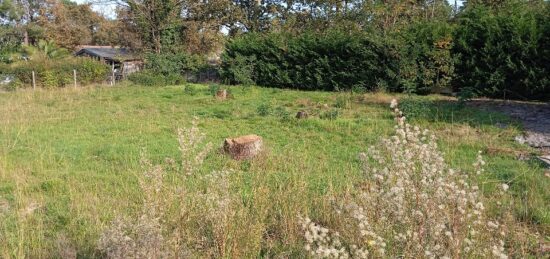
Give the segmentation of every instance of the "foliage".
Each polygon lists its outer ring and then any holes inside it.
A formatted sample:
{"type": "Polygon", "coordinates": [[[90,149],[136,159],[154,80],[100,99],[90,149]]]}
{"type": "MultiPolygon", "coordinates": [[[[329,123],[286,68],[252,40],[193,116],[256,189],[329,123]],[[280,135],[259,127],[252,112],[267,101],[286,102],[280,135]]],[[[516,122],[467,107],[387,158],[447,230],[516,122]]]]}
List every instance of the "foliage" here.
{"type": "Polygon", "coordinates": [[[404,115],[409,119],[428,118],[434,115],[432,109],[434,106],[433,102],[429,100],[424,98],[420,98],[412,96],[407,96],[409,97],[403,98],[400,102],[400,109],[404,115]]]}
{"type": "Polygon", "coordinates": [[[330,91],[349,90],[360,85],[371,90],[380,82],[386,82],[391,90],[396,90],[395,77],[397,66],[389,50],[371,35],[361,34],[350,34],[338,31],[332,31],[326,34],[306,33],[297,36],[293,36],[282,33],[273,33],[265,35],[253,34],[248,34],[227,44],[226,51],[223,56],[222,74],[229,82],[238,83],[244,77],[246,82],[251,73],[254,82],[258,85],[309,90],[326,90],[330,91]]]}
{"type": "Polygon", "coordinates": [[[259,105],[256,110],[258,115],[264,117],[270,115],[272,112],[272,106],[268,103],[263,103],[259,105]]]}
{"type": "Polygon", "coordinates": [[[509,2],[504,8],[495,10],[479,5],[468,9],[459,16],[457,29],[454,34],[455,41],[453,52],[460,60],[456,66],[457,78],[455,85],[455,89],[460,91],[463,87],[473,87],[480,95],[502,98],[527,99],[550,99],[550,53],[549,49],[550,21],[549,3],[545,2],[540,6],[533,6],[522,3],[509,2]]]}
{"type": "Polygon", "coordinates": [[[177,85],[181,84],[185,82],[184,78],[178,74],[173,74],[163,75],[149,70],[146,70],[134,73],[133,73],[128,76],[128,80],[135,84],[143,85],[148,86],[158,86],[177,85]]]}
{"type": "Polygon", "coordinates": [[[195,85],[191,84],[186,84],[184,89],[184,93],[186,93],[188,95],[193,96],[197,94],[198,94],[199,91],[195,85]]]}
{"type": "Polygon", "coordinates": [[[454,77],[454,66],[455,60],[451,53],[452,41],[452,25],[446,22],[431,21],[427,22],[420,22],[412,24],[404,31],[394,36],[398,46],[396,47],[400,52],[400,78],[403,91],[408,93],[425,94],[437,92],[451,87],[451,82],[454,77]]]}
{"type": "Polygon", "coordinates": [[[128,78],[132,83],[150,86],[180,85],[186,81],[184,77],[186,73],[196,71],[205,66],[204,60],[199,55],[190,55],[185,53],[169,54],[162,54],[149,53],[146,56],[143,70],[137,73],[131,74],[128,78]]]}
{"type": "Polygon", "coordinates": [[[187,71],[195,71],[204,66],[205,65],[204,61],[200,56],[196,55],[190,55],[185,53],[167,54],[155,54],[151,53],[146,55],[145,60],[144,69],[152,72],[158,74],[165,76],[176,74],[183,75],[187,71]]]}
{"type": "Polygon", "coordinates": [[[74,70],[76,70],[78,84],[85,85],[95,83],[101,83],[105,81],[110,68],[101,62],[86,58],[80,58],[66,57],[64,58],[58,58],[54,60],[50,59],[45,59],[35,58],[31,61],[20,61],[9,65],[5,73],[13,75],[19,81],[21,86],[28,87],[32,87],[32,72],[35,71],[35,80],[37,87],[52,88],[62,87],[73,84],[74,70]]]}
{"type": "Polygon", "coordinates": [[[38,61],[44,59],[59,59],[67,57],[70,55],[68,50],[58,47],[56,43],[52,41],[39,40],[36,46],[29,45],[27,46],[23,46],[23,51],[24,59],[34,60],[38,61]]]}
{"type": "Polygon", "coordinates": [[[208,90],[211,96],[216,96],[217,92],[221,89],[223,89],[219,86],[221,85],[215,84],[211,84],[208,86],[208,90]]]}

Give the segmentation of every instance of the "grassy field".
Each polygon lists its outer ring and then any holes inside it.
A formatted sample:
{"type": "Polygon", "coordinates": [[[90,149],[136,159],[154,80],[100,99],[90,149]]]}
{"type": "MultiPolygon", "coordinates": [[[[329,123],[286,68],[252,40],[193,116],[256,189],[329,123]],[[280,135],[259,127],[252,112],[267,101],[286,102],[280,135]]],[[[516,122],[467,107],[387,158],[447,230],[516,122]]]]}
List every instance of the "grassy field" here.
{"type": "MultiPolygon", "coordinates": [[[[394,123],[389,106],[392,95],[307,92],[251,87],[230,87],[233,98],[222,102],[213,98],[207,86],[195,85],[191,90],[178,87],[151,88],[132,86],[0,93],[0,257],[48,258],[61,256],[69,247],[83,259],[102,256],[97,248],[100,235],[116,216],[132,217],[139,213],[143,197],[137,178],[141,172],[140,155],[143,149],[154,163],[162,163],[168,156],[178,161],[179,155],[176,129],[190,126],[193,117],[197,117],[200,129],[214,146],[197,174],[202,175],[225,169],[237,170],[230,185],[244,201],[243,210],[255,211],[235,226],[247,229],[246,233],[230,232],[222,248],[206,241],[189,249],[205,256],[244,257],[274,256],[303,257],[301,234],[296,222],[297,214],[323,219],[330,217],[325,211],[331,206],[327,198],[350,190],[361,177],[358,153],[392,133],[394,123]],[[259,158],[249,161],[233,161],[218,151],[225,137],[254,134],[263,136],[266,149],[259,158]],[[306,110],[313,116],[300,121],[293,116],[300,110],[306,110]]],[[[515,201],[515,214],[517,219],[548,238],[550,223],[550,179],[544,176],[544,168],[534,160],[520,161],[517,156],[535,151],[515,143],[513,138],[520,133],[520,127],[504,115],[459,106],[446,97],[434,96],[412,98],[404,96],[396,96],[403,101],[402,108],[411,121],[436,132],[448,162],[456,169],[471,170],[478,150],[484,151],[487,163],[486,172],[477,179],[487,196],[493,195],[492,183],[507,182],[515,201]]],[[[198,192],[203,188],[199,179],[192,178],[188,183],[178,183],[198,192]]],[[[186,224],[200,228],[200,217],[189,219],[186,224]]]]}

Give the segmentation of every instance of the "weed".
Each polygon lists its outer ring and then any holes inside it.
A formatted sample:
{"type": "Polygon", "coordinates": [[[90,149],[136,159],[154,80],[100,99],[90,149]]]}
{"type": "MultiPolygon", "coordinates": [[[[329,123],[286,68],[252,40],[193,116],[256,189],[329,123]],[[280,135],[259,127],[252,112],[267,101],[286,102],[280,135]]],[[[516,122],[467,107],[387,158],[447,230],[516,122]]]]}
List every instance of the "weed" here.
{"type": "Polygon", "coordinates": [[[217,92],[221,89],[220,85],[216,84],[210,84],[208,87],[208,91],[211,96],[216,96],[217,92]]]}
{"type": "Polygon", "coordinates": [[[319,115],[321,119],[332,120],[333,120],[337,119],[340,115],[340,111],[337,109],[331,109],[331,110],[323,112],[319,115]]]}
{"type": "Polygon", "coordinates": [[[196,86],[192,84],[186,84],[184,88],[184,93],[191,96],[194,96],[198,94],[198,90],[196,86]]]}
{"type": "Polygon", "coordinates": [[[405,116],[410,119],[416,119],[429,118],[434,115],[432,113],[432,108],[435,104],[430,100],[413,97],[408,97],[401,100],[400,104],[401,110],[405,116]]]}
{"type": "Polygon", "coordinates": [[[339,95],[336,99],[336,101],[334,107],[343,109],[347,109],[351,107],[351,100],[350,96],[344,95],[339,95]]]}
{"type": "MultiPolygon", "coordinates": [[[[507,258],[504,241],[509,225],[504,225],[497,219],[490,218],[485,208],[485,197],[481,196],[479,186],[471,181],[470,177],[482,174],[485,162],[479,154],[474,166],[476,169],[474,173],[465,173],[454,170],[448,166],[438,148],[435,136],[427,130],[421,130],[406,123],[394,99],[391,106],[397,122],[395,135],[383,140],[378,148],[372,147],[365,153],[359,154],[363,163],[364,182],[356,189],[360,191],[344,201],[336,210],[342,221],[341,227],[336,233],[313,222],[308,218],[302,218],[301,221],[307,244],[305,248],[312,256],[338,258],[360,258],[383,257],[427,258],[486,257],[507,258]]],[[[507,191],[508,185],[502,184],[501,196],[507,191]]]]}
{"type": "Polygon", "coordinates": [[[272,106],[268,103],[262,103],[257,107],[256,111],[258,115],[263,117],[268,116],[272,113],[272,106]]]}
{"type": "Polygon", "coordinates": [[[279,106],[275,108],[273,112],[274,115],[284,121],[289,120],[290,118],[290,112],[288,112],[286,108],[282,106],[279,106]]]}

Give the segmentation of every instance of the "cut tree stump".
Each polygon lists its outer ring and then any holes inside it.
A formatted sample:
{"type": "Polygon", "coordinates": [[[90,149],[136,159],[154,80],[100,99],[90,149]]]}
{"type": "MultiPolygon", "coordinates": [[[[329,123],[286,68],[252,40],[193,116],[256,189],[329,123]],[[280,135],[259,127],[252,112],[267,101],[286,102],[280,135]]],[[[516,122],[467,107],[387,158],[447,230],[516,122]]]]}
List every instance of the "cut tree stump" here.
{"type": "Polygon", "coordinates": [[[247,136],[242,136],[235,138],[226,138],[224,142],[224,151],[228,153],[233,159],[238,160],[243,160],[252,158],[259,154],[262,149],[263,142],[261,137],[256,135],[245,135],[247,136]]]}
{"type": "Polygon", "coordinates": [[[305,119],[309,117],[309,114],[305,111],[301,110],[303,111],[298,111],[297,115],[296,113],[296,118],[301,119],[305,119]]]}
{"type": "Polygon", "coordinates": [[[220,100],[224,100],[227,99],[228,95],[228,93],[226,89],[221,89],[216,92],[216,98],[220,100]]]}

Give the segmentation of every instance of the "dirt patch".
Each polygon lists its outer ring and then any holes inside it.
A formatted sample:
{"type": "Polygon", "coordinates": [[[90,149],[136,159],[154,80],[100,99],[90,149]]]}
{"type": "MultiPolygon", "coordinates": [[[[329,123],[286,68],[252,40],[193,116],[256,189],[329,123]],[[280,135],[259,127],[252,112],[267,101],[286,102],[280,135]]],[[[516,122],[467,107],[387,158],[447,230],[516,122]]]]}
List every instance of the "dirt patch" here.
{"type": "Polygon", "coordinates": [[[475,107],[488,110],[500,112],[508,115],[514,119],[522,123],[525,131],[524,135],[517,136],[516,141],[527,144],[540,150],[544,157],[550,155],[550,104],[548,103],[532,102],[508,101],[481,99],[470,101],[469,105],[475,107]]]}
{"type": "Polygon", "coordinates": [[[545,103],[510,101],[486,100],[474,100],[469,105],[480,108],[487,109],[504,113],[519,121],[523,124],[525,131],[524,141],[528,145],[539,148],[550,148],[550,104],[545,103]]]}

